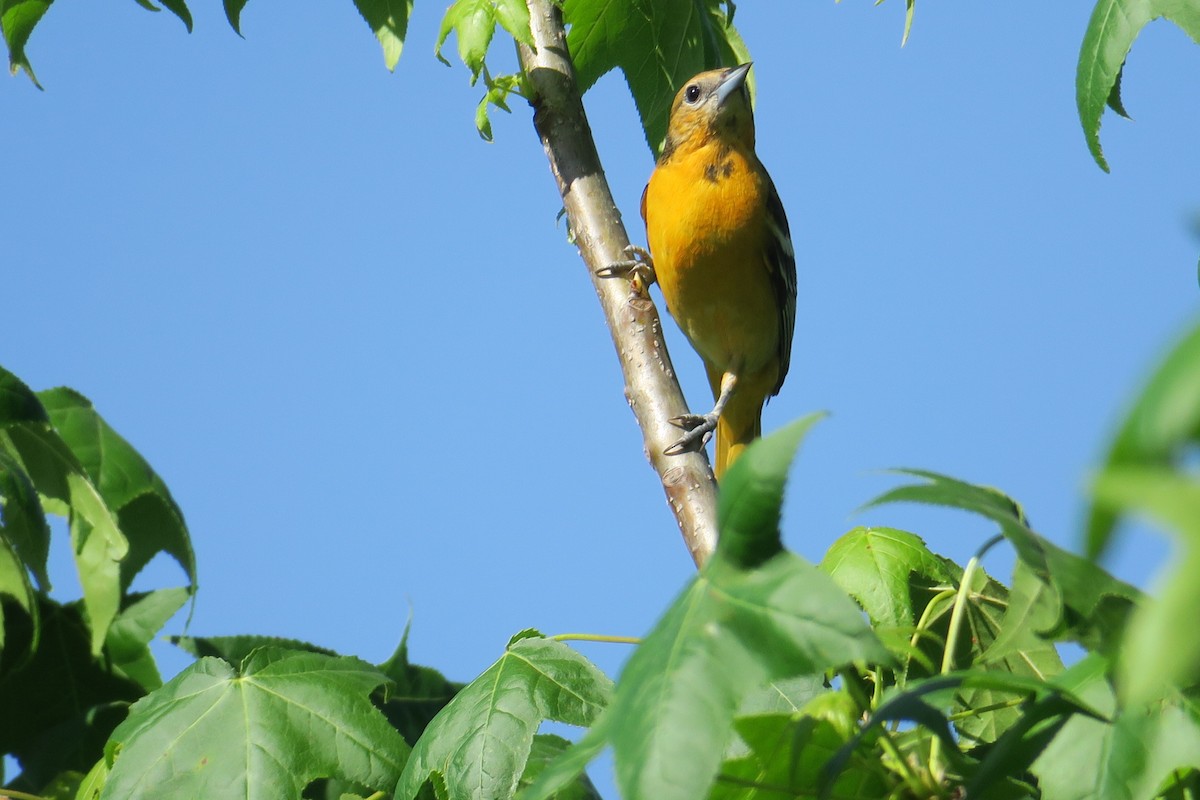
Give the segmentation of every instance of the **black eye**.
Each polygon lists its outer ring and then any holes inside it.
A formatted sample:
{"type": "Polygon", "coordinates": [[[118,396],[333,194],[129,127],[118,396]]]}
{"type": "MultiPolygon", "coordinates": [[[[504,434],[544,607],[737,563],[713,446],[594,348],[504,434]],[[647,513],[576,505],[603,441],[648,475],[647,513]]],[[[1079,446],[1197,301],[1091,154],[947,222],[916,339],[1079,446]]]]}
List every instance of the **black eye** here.
{"type": "Polygon", "coordinates": [[[687,87],[685,91],[685,100],[689,103],[695,103],[700,96],[701,91],[699,85],[693,84],[687,87]]]}

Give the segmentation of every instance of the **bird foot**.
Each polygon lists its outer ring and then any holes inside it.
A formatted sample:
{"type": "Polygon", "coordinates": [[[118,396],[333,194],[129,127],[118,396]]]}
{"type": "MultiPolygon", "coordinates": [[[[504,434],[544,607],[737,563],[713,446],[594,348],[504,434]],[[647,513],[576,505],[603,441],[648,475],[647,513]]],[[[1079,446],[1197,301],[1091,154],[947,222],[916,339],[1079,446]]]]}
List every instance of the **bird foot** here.
{"type": "Polygon", "coordinates": [[[670,456],[678,455],[689,452],[696,452],[702,449],[711,438],[716,428],[719,417],[715,414],[710,413],[701,415],[691,414],[684,415],[670,419],[670,423],[685,431],[684,436],[665,450],[664,454],[670,456]]]}
{"type": "Polygon", "coordinates": [[[648,250],[634,245],[628,245],[623,251],[630,257],[626,260],[615,262],[597,270],[596,274],[600,277],[605,278],[628,276],[630,280],[633,291],[643,295],[656,280],[652,257],[648,250]]]}

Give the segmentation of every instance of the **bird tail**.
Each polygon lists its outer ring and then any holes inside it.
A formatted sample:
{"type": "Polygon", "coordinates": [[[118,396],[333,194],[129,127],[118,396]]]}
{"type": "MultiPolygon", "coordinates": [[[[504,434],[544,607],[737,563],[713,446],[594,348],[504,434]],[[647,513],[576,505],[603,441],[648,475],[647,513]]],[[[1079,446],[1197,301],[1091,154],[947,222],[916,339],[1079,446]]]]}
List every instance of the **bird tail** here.
{"type": "Polygon", "coordinates": [[[731,402],[719,419],[716,431],[714,473],[719,482],[725,472],[741,454],[748,444],[761,435],[761,405],[751,409],[745,409],[746,414],[736,413],[743,410],[731,402]]]}

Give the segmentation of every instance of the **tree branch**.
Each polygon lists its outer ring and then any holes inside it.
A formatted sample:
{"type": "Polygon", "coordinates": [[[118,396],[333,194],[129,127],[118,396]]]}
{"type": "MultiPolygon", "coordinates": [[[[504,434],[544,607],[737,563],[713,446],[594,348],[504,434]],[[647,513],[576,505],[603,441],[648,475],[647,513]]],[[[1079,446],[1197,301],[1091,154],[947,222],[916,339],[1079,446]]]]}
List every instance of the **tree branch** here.
{"type": "Polygon", "coordinates": [[[716,487],[705,452],[666,457],[662,452],[679,438],[681,432],[667,421],[688,411],[662,336],[661,320],[649,295],[634,293],[629,279],[597,277],[597,270],[627,258],[628,236],[602,170],[567,49],[561,10],[552,0],[528,0],[535,48],[518,45],[519,60],[528,82],[534,122],[558,186],[576,244],[587,267],[605,315],[624,374],[626,397],[642,430],[648,459],[658,474],[688,549],[699,567],[712,552],[716,543],[716,487]]]}

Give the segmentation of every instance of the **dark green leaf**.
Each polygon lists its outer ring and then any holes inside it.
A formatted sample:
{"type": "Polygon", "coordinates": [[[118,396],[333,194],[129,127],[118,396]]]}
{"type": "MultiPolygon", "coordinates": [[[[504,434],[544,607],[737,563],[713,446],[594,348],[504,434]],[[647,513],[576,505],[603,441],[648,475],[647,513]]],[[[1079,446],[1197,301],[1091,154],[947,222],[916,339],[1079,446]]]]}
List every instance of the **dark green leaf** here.
{"type": "Polygon", "coordinates": [[[584,736],[543,768],[529,786],[523,788],[517,800],[550,800],[575,783],[583,773],[589,763],[596,758],[605,747],[608,737],[609,715],[603,712],[584,736]]]}
{"type": "Polygon", "coordinates": [[[14,75],[22,68],[37,87],[42,88],[33,71],[25,52],[25,47],[31,33],[51,5],[52,0],[3,0],[0,4],[0,29],[3,33],[8,51],[10,70],[14,75]]]}
{"type": "Polygon", "coordinates": [[[21,782],[13,787],[34,793],[59,773],[69,770],[87,772],[101,755],[105,740],[124,716],[126,705],[143,695],[141,686],[115,672],[106,659],[92,655],[89,630],[76,604],[64,606],[45,598],[39,599],[42,634],[40,646],[28,656],[31,628],[28,617],[9,603],[6,618],[10,646],[0,658],[0,706],[5,720],[20,720],[20,724],[0,724],[0,753],[12,753],[22,765],[21,782]]]}
{"type": "Polygon", "coordinates": [[[1164,17],[1174,22],[1196,42],[1200,44],[1200,6],[1189,0],[1097,0],[1081,48],[1076,77],[1077,107],[1089,149],[1098,165],[1107,172],[1108,168],[1100,147],[1099,132],[1102,114],[1116,87],[1126,58],[1135,39],[1145,25],[1159,17],[1164,17]]]}
{"type": "Polygon", "coordinates": [[[46,569],[49,552],[50,532],[34,485],[15,458],[0,448],[0,535],[20,560],[23,573],[27,568],[43,591],[49,591],[51,587],[46,569]]]}
{"type": "MultiPolygon", "coordinates": [[[[558,736],[546,734],[537,734],[534,738],[524,772],[519,783],[520,790],[527,787],[543,773],[549,764],[564,753],[572,746],[571,742],[558,736]]],[[[601,800],[600,795],[586,775],[579,775],[575,780],[552,795],[555,800],[601,800]]]]}
{"type": "Polygon", "coordinates": [[[356,7],[378,40],[382,48],[387,69],[394,70],[402,51],[406,38],[408,23],[412,13],[413,0],[355,0],[356,7]]]}
{"type": "Polygon", "coordinates": [[[178,17],[185,25],[189,34],[193,28],[193,20],[190,12],[184,0],[159,0],[162,5],[178,17]]]}
{"type": "Polygon", "coordinates": [[[223,0],[223,5],[226,16],[229,23],[235,32],[240,36],[242,35],[240,28],[240,16],[248,0],[223,0]]]}
{"type": "Polygon", "coordinates": [[[764,562],[782,551],[779,525],[784,492],[789,468],[806,433],[824,414],[810,414],[751,444],[723,478],[718,499],[718,527],[720,535],[716,551],[722,559],[739,568],[751,568],[764,562]]]}
{"type": "Polygon", "coordinates": [[[410,745],[415,744],[430,722],[465,684],[450,681],[434,669],[409,663],[407,650],[408,626],[394,654],[378,668],[393,682],[381,707],[391,723],[404,737],[410,745]]]}
{"type": "MultiPolygon", "coordinates": [[[[1183,455],[1189,444],[1200,441],[1200,324],[1176,346],[1158,367],[1142,391],[1115,437],[1106,460],[1106,467],[1129,466],[1167,466],[1177,462],[1183,455]]],[[[1097,558],[1104,552],[1110,542],[1117,519],[1117,509],[1095,504],[1089,510],[1086,532],[1086,550],[1090,557],[1097,558]]]]}
{"type": "Polygon", "coordinates": [[[236,667],[254,651],[263,647],[286,650],[315,653],[331,656],[339,656],[337,652],[304,641],[279,637],[256,635],[237,635],[233,636],[202,637],[176,636],[167,637],[169,641],[197,658],[210,657],[221,658],[236,667]]]}
{"type": "Polygon", "coordinates": [[[581,91],[586,91],[603,75],[615,68],[621,69],[632,92],[652,152],[657,155],[661,150],[665,136],[669,111],[676,91],[690,78],[703,70],[732,66],[749,60],[745,45],[729,20],[732,11],[722,0],[565,0],[563,8],[568,29],[568,45],[576,68],[581,91]]]}
{"type": "Polygon", "coordinates": [[[898,487],[871,501],[867,507],[901,501],[925,503],[971,511],[994,521],[1015,549],[1019,558],[1051,591],[1046,597],[1053,597],[1058,603],[1053,628],[1045,634],[1057,640],[1072,639],[1088,647],[1111,651],[1116,645],[1129,610],[1141,594],[1134,587],[1116,579],[1092,562],[1064,550],[1033,531],[1018,503],[995,489],[973,485],[936,473],[919,470],[898,470],[902,474],[923,478],[926,482],[898,487]]]}
{"type": "Polygon", "coordinates": [[[431,722],[415,747],[394,794],[400,800],[410,800],[431,780],[447,787],[441,797],[499,800],[513,796],[530,755],[535,733],[544,719],[580,726],[592,725],[608,702],[612,691],[610,680],[580,654],[560,642],[526,635],[511,642],[502,657],[455,696],[431,722]]]}
{"type": "Polygon", "coordinates": [[[376,789],[393,785],[403,766],[409,748],[368,699],[372,689],[388,680],[382,673],[358,659],[265,648],[254,651],[237,669],[222,659],[203,658],[132,707],[128,719],[114,731],[106,750],[111,770],[102,797],[126,800],[212,797],[265,798],[298,798],[304,786],[320,777],[341,777],[376,789]]]}
{"type": "Polygon", "coordinates": [[[930,586],[949,583],[951,576],[941,560],[929,551],[920,537],[896,529],[858,527],[846,533],[831,546],[819,566],[832,577],[839,586],[857,600],[876,626],[912,628],[924,607],[924,602],[919,607],[914,605],[914,591],[919,592],[924,601],[928,601],[930,586]]]}

